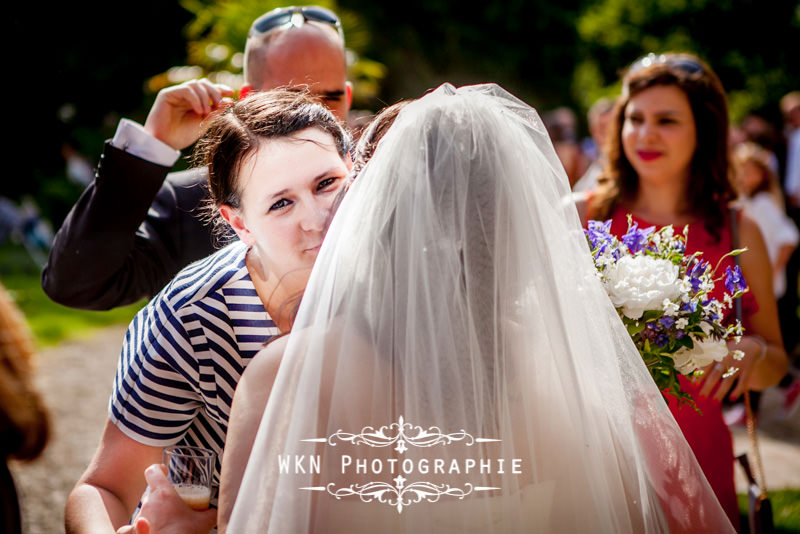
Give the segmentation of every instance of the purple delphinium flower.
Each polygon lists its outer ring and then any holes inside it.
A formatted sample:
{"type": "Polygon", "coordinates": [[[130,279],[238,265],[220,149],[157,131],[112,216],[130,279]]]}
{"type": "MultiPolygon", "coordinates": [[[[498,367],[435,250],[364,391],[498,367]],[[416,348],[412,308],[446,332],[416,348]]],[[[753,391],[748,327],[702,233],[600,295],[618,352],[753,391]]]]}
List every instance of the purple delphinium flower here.
{"type": "Polygon", "coordinates": [[[745,291],[748,287],[746,282],[738,265],[732,268],[729,266],[726,268],[724,284],[729,293],[734,294],[739,291],[745,291]]]}
{"type": "Polygon", "coordinates": [[[611,224],[611,220],[610,219],[604,222],[593,220],[589,220],[585,233],[590,243],[591,248],[596,250],[595,257],[597,257],[605,252],[608,247],[613,241],[613,237],[610,232],[611,224]]]}
{"type": "Polygon", "coordinates": [[[691,313],[693,313],[697,310],[697,306],[696,302],[692,301],[688,301],[681,304],[681,310],[683,311],[687,311],[691,313]]]}
{"type": "MultiPolygon", "coordinates": [[[[705,298],[701,303],[702,307],[705,308],[709,307],[709,305],[712,301],[712,299],[710,298],[705,298]]],[[[720,321],[721,317],[718,313],[714,312],[709,315],[710,318],[715,321],[720,321]]]]}
{"type": "Polygon", "coordinates": [[[642,338],[649,340],[651,343],[655,341],[657,334],[656,327],[658,326],[653,322],[646,323],[645,329],[641,333],[642,338]]]}
{"type": "Polygon", "coordinates": [[[659,322],[664,328],[668,329],[672,327],[674,325],[675,321],[672,317],[666,316],[664,316],[660,318],[659,322]]]}
{"type": "Polygon", "coordinates": [[[700,278],[705,272],[709,263],[701,260],[696,260],[687,270],[687,274],[690,278],[690,282],[692,287],[692,291],[696,292],[700,289],[702,282],[700,278]]]}
{"type": "Polygon", "coordinates": [[[622,242],[626,245],[632,254],[635,254],[640,251],[647,242],[649,237],[654,231],[655,227],[651,227],[640,230],[638,228],[638,223],[634,222],[632,224],[626,233],[622,238],[622,242]]]}
{"type": "Polygon", "coordinates": [[[669,336],[664,332],[660,332],[657,336],[655,340],[656,345],[660,347],[662,347],[666,346],[669,342],[669,336]]]}

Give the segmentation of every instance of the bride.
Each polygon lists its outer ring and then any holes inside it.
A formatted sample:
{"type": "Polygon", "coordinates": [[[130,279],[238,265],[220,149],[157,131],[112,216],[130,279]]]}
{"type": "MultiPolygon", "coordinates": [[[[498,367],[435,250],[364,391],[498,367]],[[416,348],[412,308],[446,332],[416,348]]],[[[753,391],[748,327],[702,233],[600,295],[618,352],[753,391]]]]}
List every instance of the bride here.
{"type": "Polygon", "coordinates": [[[343,200],[321,249],[291,334],[269,345],[250,364],[237,390],[225,452],[220,503],[221,528],[234,533],[365,532],[609,532],[733,532],[729,523],[596,276],[576,209],[561,200],[569,197],[569,184],[536,111],[494,84],[457,88],[447,84],[403,108],[343,200]]]}

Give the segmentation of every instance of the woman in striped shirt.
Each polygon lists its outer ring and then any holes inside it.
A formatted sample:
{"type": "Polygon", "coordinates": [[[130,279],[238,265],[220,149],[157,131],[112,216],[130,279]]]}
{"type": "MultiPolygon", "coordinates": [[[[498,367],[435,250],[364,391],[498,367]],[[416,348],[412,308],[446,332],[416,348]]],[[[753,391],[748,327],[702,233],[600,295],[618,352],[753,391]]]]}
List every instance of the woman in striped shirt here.
{"type": "MultiPolygon", "coordinates": [[[[66,514],[67,532],[112,531],[128,523],[147,485],[143,473],[148,466],[161,461],[163,447],[178,444],[203,446],[217,452],[214,484],[216,488],[232,398],[238,380],[251,358],[271,336],[290,330],[294,312],[320,248],[331,206],[350,169],[350,137],[327,109],[302,92],[272,91],[248,96],[214,118],[197,149],[197,162],[206,165],[213,210],[239,238],[214,254],[185,268],[134,318],[126,335],[109,407],[109,419],[95,456],[68,499],[66,514]]],[[[196,512],[173,500],[165,505],[176,507],[175,523],[185,522],[185,532],[207,532],[216,522],[216,509],[196,512]]]]}

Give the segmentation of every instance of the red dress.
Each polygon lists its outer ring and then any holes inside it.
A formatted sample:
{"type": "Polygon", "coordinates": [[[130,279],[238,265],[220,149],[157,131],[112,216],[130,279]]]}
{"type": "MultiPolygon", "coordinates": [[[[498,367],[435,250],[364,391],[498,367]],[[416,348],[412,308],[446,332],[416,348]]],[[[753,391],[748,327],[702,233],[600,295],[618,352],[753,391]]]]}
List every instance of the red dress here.
{"type": "MultiPolygon", "coordinates": [[[[681,375],[680,380],[682,388],[691,394],[702,415],[689,406],[678,408],[676,402],[670,402],[669,407],[699,463],[707,479],[734,527],[739,530],[739,513],[734,480],[734,456],[732,436],[723,418],[721,402],[698,395],[700,388],[681,375]]],[[[732,249],[731,232],[728,224],[721,230],[719,242],[707,231],[702,220],[690,224],[686,246],[687,254],[702,251],[702,258],[710,262],[712,268],[717,265],[721,257],[732,249]]],[[[611,233],[618,237],[624,236],[628,228],[627,212],[619,205],[613,209],[611,233]]],[[[746,329],[748,317],[758,309],[754,296],[748,292],[742,296],[743,321],[746,329]]],[[[727,257],[717,269],[717,276],[723,275],[727,266],[733,267],[735,263],[733,257],[727,257]]],[[[710,295],[721,301],[725,285],[719,281],[710,295]]],[[[633,221],[637,223],[640,229],[657,226],[634,216],[633,221]]],[[[725,311],[733,315],[732,310],[725,311]]],[[[683,230],[676,227],[676,232],[683,230]]]]}

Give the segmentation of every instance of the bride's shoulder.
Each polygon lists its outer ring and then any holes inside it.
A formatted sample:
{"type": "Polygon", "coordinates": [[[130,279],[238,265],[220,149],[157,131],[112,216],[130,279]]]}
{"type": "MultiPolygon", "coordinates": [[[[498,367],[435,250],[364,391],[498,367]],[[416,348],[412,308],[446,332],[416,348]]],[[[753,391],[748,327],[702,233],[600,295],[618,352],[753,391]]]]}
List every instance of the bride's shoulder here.
{"type": "Polygon", "coordinates": [[[264,383],[263,381],[267,379],[274,379],[283,356],[289,337],[290,336],[284,335],[270,342],[253,357],[247,366],[242,376],[242,380],[259,382],[264,383]]]}

